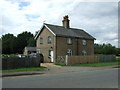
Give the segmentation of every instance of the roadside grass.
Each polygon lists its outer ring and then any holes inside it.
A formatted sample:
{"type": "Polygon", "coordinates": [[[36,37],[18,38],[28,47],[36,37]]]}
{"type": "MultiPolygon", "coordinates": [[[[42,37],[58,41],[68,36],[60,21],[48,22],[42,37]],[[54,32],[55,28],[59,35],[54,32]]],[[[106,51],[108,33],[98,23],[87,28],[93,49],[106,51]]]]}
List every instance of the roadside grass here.
{"type": "Polygon", "coordinates": [[[93,63],[82,64],[78,64],[68,65],[55,63],[55,65],[66,66],[86,66],[95,67],[106,66],[119,65],[120,65],[120,58],[118,58],[117,57],[116,62],[105,62],[93,63]]]}
{"type": "Polygon", "coordinates": [[[120,58],[116,58],[116,61],[120,62],[120,58]]]}
{"type": "Polygon", "coordinates": [[[11,57],[14,58],[19,56],[16,54],[2,54],[1,53],[0,58],[7,58],[11,57]]]}
{"type": "Polygon", "coordinates": [[[101,63],[94,63],[82,64],[70,65],[66,65],[69,66],[89,66],[94,67],[107,66],[118,65],[118,62],[103,62],[101,63]]]}
{"type": "Polygon", "coordinates": [[[2,71],[2,73],[12,72],[16,72],[27,71],[40,71],[45,69],[47,67],[40,66],[42,67],[37,67],[25,68],[12,69],[7,70],[1,70],[0,73],[2,71]]]}

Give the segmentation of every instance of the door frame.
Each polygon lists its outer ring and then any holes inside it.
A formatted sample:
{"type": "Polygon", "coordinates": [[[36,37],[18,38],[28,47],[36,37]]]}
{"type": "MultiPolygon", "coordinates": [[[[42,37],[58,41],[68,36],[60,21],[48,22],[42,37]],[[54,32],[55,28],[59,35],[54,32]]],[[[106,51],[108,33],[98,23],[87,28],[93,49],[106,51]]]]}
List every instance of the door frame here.
{"type": "Polygon", "coordinates": [[[53,57],[54,57],[54,53],[53,50],[50,50],[50,62],[53,63],[54,62],[53,57]]]}

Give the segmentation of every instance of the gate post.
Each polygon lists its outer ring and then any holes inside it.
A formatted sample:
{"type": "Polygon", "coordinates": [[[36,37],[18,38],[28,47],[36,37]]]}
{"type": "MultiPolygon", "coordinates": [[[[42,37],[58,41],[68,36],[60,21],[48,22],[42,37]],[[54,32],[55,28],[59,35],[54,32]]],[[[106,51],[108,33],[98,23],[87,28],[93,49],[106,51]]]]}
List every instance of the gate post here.
{"type": "Polygon", "coordinates": [[[65,62],[66,65],[68,65],[68,55],[66,55],[65,62]]]}

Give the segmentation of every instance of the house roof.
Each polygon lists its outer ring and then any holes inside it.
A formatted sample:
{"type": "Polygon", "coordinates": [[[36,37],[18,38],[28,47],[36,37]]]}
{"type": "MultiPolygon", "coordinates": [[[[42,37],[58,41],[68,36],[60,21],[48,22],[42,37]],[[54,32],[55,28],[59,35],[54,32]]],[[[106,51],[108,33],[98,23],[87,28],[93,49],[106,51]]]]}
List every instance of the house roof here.
{"type": "Polygon", "coordinates": [[[36,47],[25,47],[25,50],[32,51],[36,51],[36,47]]]}
{"type": "MultiPolygon", "coordinates": [[[[83,30],[81,29],[70,28],[66,28],[62,26],[53,25],[49,24],[44,24],[43,27],[46,27],[49,31],[50,29],[50,33],[51,32],[56,36],[60,36],[73,37],[81,38],[90,39],[95,39],[95,38],[83,30]]],[[[37,38],[41,32],[42,31],[42,27],[41,29],[35,37],[36,40],[37,38]]]]}

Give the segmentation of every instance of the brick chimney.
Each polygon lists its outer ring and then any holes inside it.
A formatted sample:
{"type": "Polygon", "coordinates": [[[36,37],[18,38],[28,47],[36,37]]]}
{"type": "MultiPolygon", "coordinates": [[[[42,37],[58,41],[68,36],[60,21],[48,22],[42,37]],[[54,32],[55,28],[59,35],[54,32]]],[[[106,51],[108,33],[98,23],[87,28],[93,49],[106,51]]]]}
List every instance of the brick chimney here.
{"type": "Polygon", "coordinates": [[[69,21],[71,21],[67,18],[69,18],[67,14],[66,16],[64,16],[62,21],[63,25],[63,27],[68,28],[69,28],[69,21]]]}

